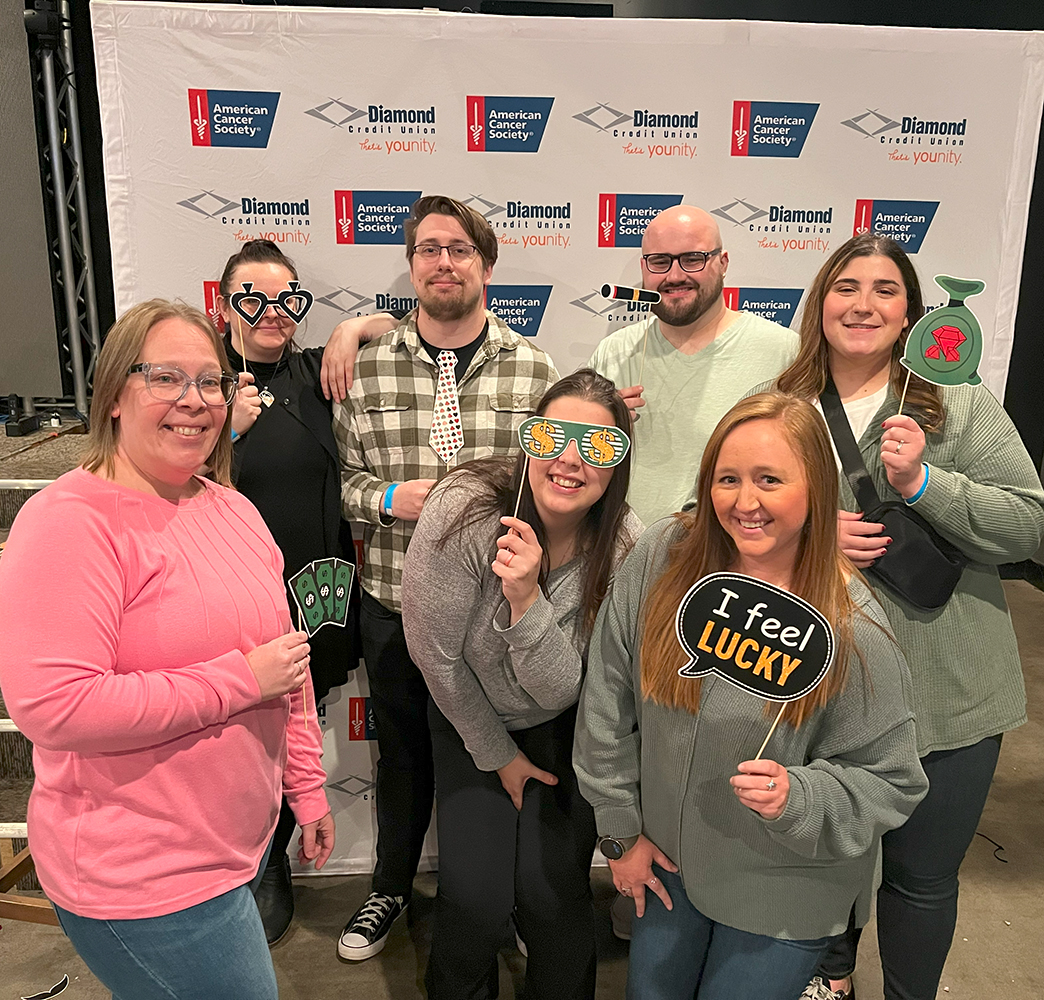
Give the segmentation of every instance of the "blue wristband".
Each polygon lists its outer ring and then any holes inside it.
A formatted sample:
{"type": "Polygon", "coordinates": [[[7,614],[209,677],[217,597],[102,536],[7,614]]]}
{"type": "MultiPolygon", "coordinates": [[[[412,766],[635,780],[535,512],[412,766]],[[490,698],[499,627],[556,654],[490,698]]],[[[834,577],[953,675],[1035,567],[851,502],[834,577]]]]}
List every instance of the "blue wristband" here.
{"type": "Polygon", "coordinates": [[[389,517],[393,516],[392,513],[392,496],[399,483],[392,483],[386,490],[383,496],[381,503],[382,510],[385,515],[389,517]]]}
{"type": "Polygon", "coordinates": [[[921,464],[924,471],[924,480],[918,491],[912,496],[908,498],[904,498],[906,504],[910,505],[916,502],[923,494],[927,488],[929,476],[929,468],[926,462],[921,464]]]}
{"type": "Polygon", "coordinates": [[[231,439],[233,443],[240,437],[239,433],[233,428],[231,431],[231,439]]]}

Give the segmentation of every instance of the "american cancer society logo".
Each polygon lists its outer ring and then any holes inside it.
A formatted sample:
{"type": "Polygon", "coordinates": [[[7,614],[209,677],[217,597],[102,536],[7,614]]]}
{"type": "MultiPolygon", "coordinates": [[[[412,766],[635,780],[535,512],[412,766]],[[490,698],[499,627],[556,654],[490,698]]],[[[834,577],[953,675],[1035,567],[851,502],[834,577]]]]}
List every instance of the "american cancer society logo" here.
{"type": "Polygon", "coordinates": [[[494,151],[534,153],[538,151],[551,110],[554,98],[487,96],[466,96],[467,125],[467,151],[472,152],[487,152],[494,151]]]}
{"type": "Polygon", "coordinates": [[[901,245],[907,253],[918,253],[939,206],[938,201],[906,201],[874,199],[860,199],[856,201],[853,235],[856,236],[871,232],[890,237],[901,245]]]}
{"type": "Polygon", "coordinates": [[[337,244],[405,244],[404,224],[410,213],[414,203],[421,195],[421,191],[382,191],[334,190],[336,240],[337,244]]]}
{"type": "Polygon", "coordinates": [[[280,96],[279,92],[230,91],[223,90],[189,89],[188,92],[192,146],[267,148],[280,96]]]}
{"type": "Polygon", "coordinates": [[[790,326],[804,290],[800,288],[754,288],[728,287],[723,289],[723,295],[726,307],[732,310],[749,312],[785,327],[790,326]]]}
{"type": "Polygon", "coordinates": [[[598,228],[598,247],[640,247],[645,230],[651,220],[665,209],[679,205],[682,200],[682,195],[601,193],[599,197],[598,228]]]}
{"type": "Polygon", "coordinates": [[[349,717],[348,730],[349,740],[353,741],[372,740],[376,738],[375,725],[371,705],[371,699],[367,697],[349,697],[349,717]]]}
{"type": "Polygon", "coordinates": [[[510,326],[515,332],[528,337],[536,336],[543,318],[553,285],[492,285],[487,286],[486,299],[486,307],[510,326]]]}
{"type": "Polygon", "coordinates": [[[778,157],[799,158],[820,104],[787,102],[734,101],[731,140],[731,156],[778,157]]]}

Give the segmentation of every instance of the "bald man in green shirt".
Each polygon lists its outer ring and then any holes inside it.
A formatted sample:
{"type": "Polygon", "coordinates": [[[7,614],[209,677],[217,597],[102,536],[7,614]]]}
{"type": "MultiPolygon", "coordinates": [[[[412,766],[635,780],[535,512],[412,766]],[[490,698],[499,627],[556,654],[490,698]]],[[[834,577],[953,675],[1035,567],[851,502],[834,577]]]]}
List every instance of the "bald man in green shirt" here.
{"type": "Polygon", "coordinates": [[[652,316],[612,333],[600,342],[588,365],[613,380],[638,417],[633,433],[634,447],[629,503],[646,526],[679,509],[691,497],[704,446],[721,416],[753,386],[777,376],[794,360],[799,345],[796,332],[752,314],[727,308],[722,292],[729,262],[716,221],[706,212],[693,206],[681,205],[664,210],[648,225],[642,241],[642,287],[660,292],[661,302],[651,307],[652,316]]]}

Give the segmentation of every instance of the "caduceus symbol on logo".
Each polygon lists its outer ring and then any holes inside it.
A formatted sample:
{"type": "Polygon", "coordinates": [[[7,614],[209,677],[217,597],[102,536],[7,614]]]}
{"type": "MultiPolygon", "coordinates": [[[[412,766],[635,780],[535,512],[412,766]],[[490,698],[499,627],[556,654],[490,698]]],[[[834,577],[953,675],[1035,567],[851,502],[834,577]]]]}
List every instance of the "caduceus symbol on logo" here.
{"type": "Polygon", "coordinates": [[[338,224],[341,232],[342,238],[347,238],[352,225],[352,219],[350,214],[347,209],[346,199],[342,199],[342,206],[341,215],[338,220],[338,224]]]}
{"type": "Polygon", "coordinates": [[[474,123],[469,126],[472,136],[473,144],[478,145],[481,139],[484,128],[480,120],[479,105],[477,101],[474,104],[474,123]]]}
{"type": "Polygon", "coordinates": [[[193,122],[193,124],[198,134],[199,139],[203,140],[208,125],[208,121],[203,110],[201,98],[197,94],[197,115],[193,122]]]}
{"type": "Polygon", "coordinates": [[[870,213],[869,205],[862,205],[860,208],[860,215],[857,220],[857,224],[855,228],[855,235],[863,235],[869,232],[870,228],[868,224],[868,217],[870,213]]]}
{"type": "Polygon", "coordinates": [[[607,198],[606,203],[606,215],[601,224],[603,232],[603,238],[607,243],[611,238],[612,232],[614,228],[614,223],[612,220],[609,201],[607,198]]]}
{"type": "Polygon", "coordinates": [[[744,127],[742,107],[739,111],[739,128],[734,131],[734,135],[736,139],[737,150],[743,150],[748,133],[744,127]]]}

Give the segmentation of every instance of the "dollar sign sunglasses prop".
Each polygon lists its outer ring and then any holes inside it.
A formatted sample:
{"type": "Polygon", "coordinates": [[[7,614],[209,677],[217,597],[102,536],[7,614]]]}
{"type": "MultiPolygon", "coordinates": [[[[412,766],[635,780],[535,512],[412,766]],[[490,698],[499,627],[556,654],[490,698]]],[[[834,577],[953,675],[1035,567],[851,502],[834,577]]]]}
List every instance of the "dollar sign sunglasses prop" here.
{"type": "Polygon", "coordinates": [[[760,759],[788,703],[808,695],[823,679],[835,658],[835,638],[830,624],[814,606],[782,589],[738,573],[713,573],[702,578],[687,591],[676,612],[676,637],[690,659],[678,672],[681,677],[696,678],[713,673],[758,698],[783,703],[755,759],[760,759]]]}
{"type": "MultiPolygon", "coordinates": [[[[355,567],[352,563],[338,558],[327,558],[311,562],[288,580],[297,608],[298,631],[306,631],[310,638],[327,623],[343,628],[346,624],[348,606],[355,567]]],[[[306,687],[302,684],[302,696],[305,697],[306,687]]],[[[305,723],[307,728],[307,708],[305,704],[305,723]]]]}
{"type": "Polygon", "coordinates": [[[621,463],[630,449],[630,440],[627,434],[617,427],[609,425],[592,425],[537,416],[528,419],[520,425],[518,433],[520,445],[527,458],[513,515],[517,517],[523,489],[528,476],[529,458],[552,459],[564,454],[571,440],[575,442],[581,459],[587,464],[596,468],[611,468],[621,463]]]}
{"type": "MultiPolygon", "coordinates": [[[[610,299],[657,304],[662,300],[659,292],[653,290],[643,289],[614,285],[607,283],[601,286],[600,292],[603,297],[610,299]]],[[[642,384],[645,356],[648,339],[648,329],[646,329],[643,339],[643,344],[638,384],[642,384]]]]}
{"type": "MultiPolygon", "coordinates": [[[[300,324],[304,320],[315,299],[311,292],[301,288],[298,280],[290,280],[287,288],[279,292],[274,299],[267,296],[264,292],[253,292],[253,282],[243,282],[242,290],[232,294],[229,298],[229,304],[236,314],[252,328],[257,325],[270,306],[275,306],[296,324],[300,324]]],[[[243,329],[241,325],[239,331],[244,364],[244,372],[247,372],[243,329]]]]}
{"type": "Polygon", "coordinates": [[[915,373],[921,378],[936,385],[949,386],[964,384],[977,385],[981,383],[977,368],[982,352],[982,331],[976,316],[964,303],[966,299],[983,291],[986,286],[982,280],[937,275],[934,280],[950,297],[946,306],[928,312],[914,325],[907,339],[904,355],[900,363],[909,370],[898,410],[901,415],[911,373],[915,373]]]}

